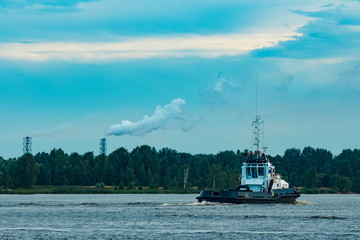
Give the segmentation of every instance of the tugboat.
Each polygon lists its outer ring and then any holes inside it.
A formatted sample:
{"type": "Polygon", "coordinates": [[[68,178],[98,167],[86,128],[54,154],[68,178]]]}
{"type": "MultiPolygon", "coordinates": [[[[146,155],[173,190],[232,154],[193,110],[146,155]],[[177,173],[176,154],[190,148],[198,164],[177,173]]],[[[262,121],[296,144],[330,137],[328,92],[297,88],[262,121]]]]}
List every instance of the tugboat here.
{"type": "Polygon", "coordinates": [[[260,142],[260,124],[264,123],[260,121],[260,116],[256,115],[255,121],[253,122],[255,139],[254,137],[254,144],[256,147],[256,151],[252,152],[246,153],[246,159],[242,166],[241,182],[233,189],[218,191],[209,191],[205,190],[201,191],[200,196],[195,198],[200,202],[205,201],[210,202],[231,203],[235,203],[239,204],[244,203],[295,203],[296,199],[300,196],[300,191],[294,186],[290,186],[285,180],[281,179],[280,174],[275,174],[275,168],[269,161],[264,152],[260,152],[259,148],[260,142]]]}

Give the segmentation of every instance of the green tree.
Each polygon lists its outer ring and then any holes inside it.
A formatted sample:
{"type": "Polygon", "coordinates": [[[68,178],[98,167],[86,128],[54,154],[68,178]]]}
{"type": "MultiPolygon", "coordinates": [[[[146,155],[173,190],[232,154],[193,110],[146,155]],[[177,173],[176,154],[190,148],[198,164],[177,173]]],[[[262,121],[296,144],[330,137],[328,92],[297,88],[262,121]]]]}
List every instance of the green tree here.
{"type": "Polygon", "coordinates": [[[4,159],[1,156],[0,158],[0,186],[5,186],[6,171],[5,168],[6,163],[4,159]]]}
{"type": "Polygon", "coordinates": [[[37,180],[38,168],[36,161],[34,159],[33,155],[29,154],[24,154],[23,156],[18,159],[17,164],[15,170],[16,174],[15,181],[15,186],[17,187],[30,188],[35,184],[37,180]]]}
{"type": "Polygon", "coordinates": [[[341,183],[339,187],[340,187],[340,191],[344,193],[349,192],[352,188],[352,182],[350,177],[345,176],[341,176],[342,180],[341,178],[341,183]]]}
{"type": "Polygon", "coordinates": [[[215,158],[217,163],[224,167],[227,165],[230,167],[235,168],[235,167],[240,168],[241,166],[241,162],[238,156],[232,151],[223,151],[216,154],[215,158]]]}
{"type": "Polygon", "coordinates": [[[221,166],[217,164],[213,164],[209,167],[208,176],[208,186],[211,186],[213,189],[218,188],[223,188],[224,186],[225,181],[224,180],[225,175],[221,168],[221,166]]]}
{"type": "Polygon", "coordinates": [[[351,177],[342,176],[338,174],[336,174],[330,177],[330,186],[334,188],[338,188],[340,192],[347,192],[351,190],[352,186],[352,182],[350,178],[351,177]]]}
{"type": "Polygon", "coordinates": [[[69,183],[68,179],[66,175],[67,169],[65,165],[64,167],[60,167],[55,169],[54,174],[53,181],[53,185],[61,186],[64,185],[68,185],[69,183]]]}
{"type": "Polygon", "coordinates": [[[134,158],[134,155],[138,154],[141,160],[141,161],[144,165],[145,171],[146,171],[149,169],[151,169],[152,173],[156,167],[157,163],[157,153],[155,149],[156,148],[151,148],[150,146],[144,145],[143,146],[137,147],[131,152],[131,158],[134,158]]]}
{"type": "Polygon", "coordinates": [[[82,161],[83,174],[82,185],[91,185],[91,175],[90,177],[91,172],[91,168],[93,163],[94,157],[94,153],[92,152],[87,152],[83,155],[82,156],[82,161]]]}
{"type": "Polygon", "coordinates": [[[90,179],[91,185],[94,185],[99,182],[103,182],[104,181],[103,178],[105,169],[107,165],[107,157],[103,154],[101,155],[99,155],[94,158],[91,169],[90,168],[91,175],[90,179]]]}
{"type": "Polygon", "coordinates": [[[316,183],[316,187],[321,187],[325,186],[323,184],[326,180],[327,179],[327,175],[324,173],[317,173],[316,176],[316,181],[317,179],[316,183]]]}
{"type": "Polygon", "coordinates": [[[44,163],[40,165],[39,172],[37,178],[37,184],[40,185],[50,185],[52,184],[51,177],[51,172],[50,165],[48,163],[44,163]]]}
{"type": "Polygon", "coordinates": [[[148,185],[149,181],[147,175],[145,171],[145,169],[142,163],[141,163],[139,168],[137,169],[137,173],[136,175],[139,181],[139,184],[143,186],[144,186],[148,185]]]}
{"type": "Polygon", "coordinates": [[[52,184],[57,185],[64,185],[68,184],[68,180],[66,175],[67,165],[67,161],[68,155],[64,153],[65,152],[61,149],[54,149],[50,152],[49,161],[51,168],[51,170],[52,184]]]}
{"type": "Polygon", "coordinates": [[[352,183],[352,191],[358,193],[360,193],[360,170],[358,171],[357,172],[356,177],[353,178],[352,183]]]}
{"type": "Polygon", "coordinates": [[[74,185],[84,185],[86,177],[86,164],[83,160],[82,156],[77,153],[72,153],[69,157],[69,161],[68,176],[69,184],[74,185]]]}
{"type": "Polygon", "coordinates": [[[233,188],[238,184],[240,179],[239,178],[241,172],[240,169],[236,168],[234,169],[232,168],[228,165],[226,165],[224,169],[225,175],[226,173],[225,182],[225,188],[233,188]]]}
{"type": "Polygon", "coordinates": [[[114,183],[114,178],[115,172],[113,166],[109,164],[110,165],[107,165],[104,171],[104,174],[103,179],[105,184],[108,185],[113,185],[114,183]]]}
{"type": "Polygon", "coordinates": [[[319,180],[318,187],[329,187],[330,175],[329,173],[321,173],[322,175],[323,176],[319,177],[319,180]]]}
{"type": "Polygon", "coordinates": [[[100,189],[104,189],[105,187],[105,186],[104,182],[99,182],[101,183],[96,183],[95,186],[95,188],[100,189]]]}
{"type": "Polygon", "coordinates": [[[135,181],[130,181],[128,185],[128,189],[135,189],[136,183],[135,181]]]}
{"type": "Polygon", "coordinates": [[[129,153],[125,148],[121,147],[110,153],[108,158],[109,160],[110,165],[112,165],[114,173],[113,174],[113,180],[115,184],[115,185],[119,185],[123,178],[122,173],[127,166],[128,168],[128,163],[130,162],[130,158],[129,153]]]}
{"type": "MultiPolygon", "coordinates": [[[[304,178],[300,176],[305,173],[304,172],[304,165],[302,162],[301,157],[301,153],[300,149],[295,148],[291,148],[286,150],[283,157],[284,167],[288,173],[290,173],[294,172],[293,178],[297,178],[297,182],[296,185],[301,186],[303,186],[304,182],[304,178]]],[[[294,184],[296,183],[292,183],[290,184],[294,184]]]]}
{"type": "Polygon", "coordinates": [[[298,174],[297,176],[296,172],[293,171],[293,173],[292,171],[289,177],[289,183],[294,186],[299,186],[298,174]]]}
{"type": "Polygon", "coordinates": [[[305,186],[309,188],[314,189],[317,185],[318,180],[317,176],[317,172],[316,167],[310,167],[310,168],[306,170],[304,176],[305,186]]]}
{"type": "Polygon", "coordinates": [[[134,182],[136,181],[136,177],[134,173],[134,169],[130,167],[127,167],[124,173],[124,184],[128,186],[130,182],[134,181],[134,182]]]}
{"type": "Polygon", "coordinates": [[[164,178],[163,176],[163,180],[162,183],[163,181],[162,187],[163,185],[164,189],[166,189],[170,188],[171,184],[171,177],[169,172],[166,172],[164,178]]]}

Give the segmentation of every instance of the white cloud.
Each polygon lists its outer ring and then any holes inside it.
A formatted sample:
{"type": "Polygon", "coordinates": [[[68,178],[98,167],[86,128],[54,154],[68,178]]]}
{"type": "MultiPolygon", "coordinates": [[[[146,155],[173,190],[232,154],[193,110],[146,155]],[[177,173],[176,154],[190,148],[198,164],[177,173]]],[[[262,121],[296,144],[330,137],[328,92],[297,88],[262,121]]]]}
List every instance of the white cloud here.
{"type": "Polygon", "coordinates": [[[164,129],[171,125],[175,125],[180,126],[183,131],[188,131],[191,127],[193,125],[194,119],[192,119],[183,111],[183,107],[186,102],[182,98],[178,98],[173,100],[168,104],[163,107],[159,105],[155,110],[152,116],[149,117],[145,115],[143,119],[137,122],[132,122],[127,120],[123,120],[120,124],[115,124],[111,125],[107,135],[123,136],[121,135],[141,136],[145,135],[159,129],[164,129]]]}
{"type": "Polygon", "coordinates": [[[220,78],[219,81],[216,82],[213,89],[214,91],[219,93],[223,91],[224,84],[228,82],[229,81],[224,78],[220,78]]]}
{"type": "Polygon", "coordinates": [[[235,80],[231,80],[223,76],[220,72],[216,81],[211,83],[205,88],[200,91],[201,95],[207,103],[213,106],[218,105],[221,107],[228,105],[234,105],[239,108],[238,104],[240,104],[244,95],[244,83],[241,82],[242,80],[238,78],[238,76],[235,77],[236,81],[235,80]]]}
{"type": "Polygon", "coordinates": [[[220,74],[219,73],[218,81],[215,82],[213,89],[213,91],[219,94],[221,94],[225,92],[229,92],[240,87],[239,84],[233,81],[231,81],[227,79],[220,74]]]}
{"type": "Polygon", "coordinates": [[[55,60],[72,61],[89,62],[104,61],[120,59],[163,58],[177,57],[179,58],[193,56],[207,58],[213,58],[226,55],[231,56],[247,53],[255,49],[274,46],[280,41],[285,41],[290,40],[297,34],[292,31],[284,29],[282,33],[267,33],[212,35],[208,36],[196,35],[187,35],[175,37],[130,38],[117,42],[97,42],[93,43],[57,42],[23,43],[4,43],[0,44],[0,58],[7,59],[37,61],[55,60]]]}

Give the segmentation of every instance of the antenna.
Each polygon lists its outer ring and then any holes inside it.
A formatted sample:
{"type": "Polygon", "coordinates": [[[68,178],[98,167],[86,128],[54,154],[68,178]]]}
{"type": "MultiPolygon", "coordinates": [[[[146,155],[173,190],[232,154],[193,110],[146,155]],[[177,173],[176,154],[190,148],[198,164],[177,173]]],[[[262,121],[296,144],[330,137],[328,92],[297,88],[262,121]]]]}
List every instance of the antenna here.
{"type": "Polygon", "coordinates": [[[260,139],[260,135],[261,133],[260,128],[260,124],[264,122],[260,122],[260,117],[257,115],[255,119],[255,121],[253,121],[254,128],[254,132],[255,138],[254,144],[256,147],[256,151],[259,151],[260,139]]]}
{"type": "Polygon", "coordinates": [[[256,117],[258,115],[257,111],[257,107],[258,93],[258,77],[256,72],[256,117]]]}
{"type": "Polygon", "coordinates": [[[254,132],[255,138],[254,145],[256,146],[256,150],[257,152],[259,151],[260,139],[260,134],[262,134],[260,128],[260,124],[265,123],[262,121],[260,121],[260,117],[257,112],[257,108],[258,94],[258,78],[256,73],[256,117],[254,123],[253,121],[254,128],[254,132]]]}
{"type": "Polygon", "coordinates": [[[264,128],[265,128],[263,124],[262,131],[262,139],[263,137],[262,142],[262,146],[263,144],[262,148],[264,153],[266,153],[266,151],[268,148],[269,147],[265,146],[264,135],[264,128]]]}

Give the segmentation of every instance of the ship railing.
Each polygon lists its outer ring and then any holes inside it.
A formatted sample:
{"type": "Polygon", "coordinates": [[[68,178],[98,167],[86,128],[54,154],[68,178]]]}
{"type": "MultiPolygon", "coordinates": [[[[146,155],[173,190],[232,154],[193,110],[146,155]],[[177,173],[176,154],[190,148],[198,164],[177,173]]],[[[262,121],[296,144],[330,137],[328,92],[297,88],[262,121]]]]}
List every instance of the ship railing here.
{"type": "Polygon", "coordinates": [[[246,161],[244,162],[249,163],[265,163],[269,161],[266,159],[246,159],[246,161]]]}

